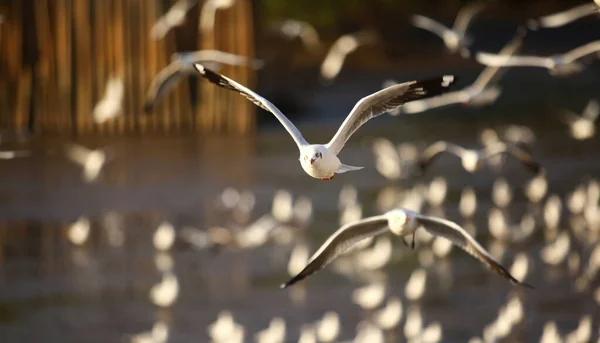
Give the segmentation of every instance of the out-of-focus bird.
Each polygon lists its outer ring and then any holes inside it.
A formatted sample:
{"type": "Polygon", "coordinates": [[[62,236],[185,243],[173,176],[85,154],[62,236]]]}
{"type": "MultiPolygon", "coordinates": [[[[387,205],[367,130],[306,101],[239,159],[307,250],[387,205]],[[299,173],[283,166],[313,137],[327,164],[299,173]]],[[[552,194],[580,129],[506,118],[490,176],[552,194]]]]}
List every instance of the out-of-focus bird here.
{"type": "Polygon", "coordinates": [[[68,228],[67,235],[68,239],[75,245],[80,246],[84,244],[87,240],[89,236],[90,228],[90,220],[86,217],[80,217],[68,228]]]}
{"type": "Polygon", "coordinates": [[[384,330],[390,330],[398,326],[402,318],[403,313],[403,309],[401,300],[397,297],[393,297],[388,300],[386,306],[374,313],[372,318],[374,323],[384,330]]]}
{"type": "Polygon", "coordinates": [[[92,182],[97,179],[103,167],[107,160],[107,154],[105,149],[89,149],[81,145],[72,143],[67,146],[67,157],[74,162],[81,166],[83,170],[82,176],[85,182],[92,182]]]}
{"type": "Polygon", "coordinates": [[[565,261],[569,252],[570,248],[570,238],[568,232],[563,232],[559,234],[555,241],[545,246],[540,252],[540,254],[542,261],[550,265],[555,266],[565,261]]]}
{"type": "Polygon", "coordinates": [[[389,140],[382,138],[377,138],[373,143],[372,149],[375,156],[375,162],[376,168],[380,175],[389,180],[396,180],[407,177],[411,175],[410,171],[414,164],[417,154],[416,147],[411,144],[402,144],[397,147],[389,140]]]}
{"type": "Polygon", "coordinates": [[[160,224],[157,228],[153,236],[153,244],[155,248],[160,251],[165,251],[170,249],[173,245],[175,241],[176,235],[175,230],[172,224],[166,221],[160,224]]]}
{"type": "Polygon", "coordinates": [[[111,77],[107,82],[105,92],[103,98],[95,105],[93,112],[93,118],[96,123],[103,123],[106,121],[114,118],[120,114],[122,110],[122,104],[124,97],[124,85],[122,77],[111,77]]]}
{"type": "Polygon", "coordinates": [[[382,215],[366,218],[354,223],[343,226],[330,236],[311,258],[307,266],[298,274],[285,283],[280,287],[288,287],[320,270],[357,242],[365,238],[385,233],[390,231],[397,236],[404,236],[413,235],[418,228],[422,226],[432,235],[443,237],[450,240],[455,244],[507,279],[514,284],[532,287],[513,278],[508,271],[497,262],[491,256],[479,243],[457,224],[441,218],[426,216],[419,213],[403,209],[395,209],[382,215]]]}
{"type": "Polygon", "coordinates": [[[413,306],[409,308],[406,319],[403,332],[405,337],[410,341],[412,339],[420,335],[423,329],[423,320],[421,312],[419,307],[413,306]]]}
{"type": "Polygon", "coordinates": [[[548,69],[551,74],[555,76],[566,76],[581,72],[586,67],[580,60],[585,57],[592,55],[597,59],[597,54],[600,50],[600,40],[583,45],[563,54],[559,54],[548,57],[517,55],[507,56],[499,55],[483,52],[478,52],[475,57],[478,62],[487,66],[500,67],[535,67],[548,69]]]}
{"type": "Polygon", "coordinates": [[[162,280],[158,283],[153,286],[150,290],[149,296],[153,304],[164,308],[169,307],[174,303],[177,298],[179,294],[179,284],[178,280],[176,276],[173,272],[169,271],[164,273],[163,272],[162,280]]]}
{"type": "Polygon", "coordinates": [[[233,316],[230,311],[224,310],[218,314],[216,321],[208,325],[207,331],[212,340],[216,342],[224,342],[230,340],[234,336],[238,336],[238,332],[242,331],[242,338],[243,336],[243,327],[235,322],[233,316]]]}
{"type": "Polygon", "coordinates": [[[311,325],[305,324],[301,326],[300,331],[298,342],[299,343],[317,343],[317,339],[316,330],[314,326],[315,325],[311,325]]]}
{"type": "Polygon", "coordinates": [[[316,329],[317,338],[319,342],[323,342],[327,343],[332,342],[336,340],[340,333],[340,329],[341,325],[338,313],[333,311],[327,311],[324,315],[315,325],[316,329]]]}
{"type": "Polygon", "coordinates": [[[520,280],[525,280],[529,272],[530,268],[530,258],[526,254],[521,252],[521,253],[517,254],[510,269],[510,273],[514,276],[520,280]]]}
{"type": "Polygon", "coordinates": [[[524,192],[526,196],[530,202],[536,204],[540,202],[546,194],[548,190],[548,180],[544,171],[542,171],[533,178],[527,182],[524,188],[524,192]]]}
{"type": "Polygon", "coordinates": [[[590,342],[592,337],[592,316],[588,314],[581,317],[578,327],[573,331],[569,333],[565,336],[565,343],[581,343],[590,342]]]}
{"type": "Polygon", "coordinates": [[[405,289],[405,295],[408,300],[414,301],[418,301],[424,294],[426,285],[427,275],[424,269],[418,268],[413,271],[410,276],[406,284],[405,289]]]}
{"type": "Polygon", "coordinates": [[[363,45],[369,45],[375,43],[378,38],[377,34],[373,31],[369,30],[365,30],[354,33],[343,35],[336,40],[330,48],[320,67],[320,75],[322,79],[327,82],[332,82],[340,72],[347,56],[363,45]]]}
{"type": "Polygon", "coordinates": [[[235,0],[206,0],[203,4],[200,13],[199,26],[199,30],[203,33],[208,33],[213,32],[214,28],[215,18],[217,11],[227,9],[231,7],[235,4],[235,0]]]}
{"type": "MultiPolygon", "coordinates": [[[[473,83],[463,89],[445,93],[439,96],[426,99],[409,102],[406,105],[391,112],[391,114],[408,113],[408,114],[419,113],[432,109],[460,103],[467,106],[478,107],[490,105],[496,101],[501,94],[502,90],[498,83],[502,77],[507,68],[488,66],[480,73],[473,83]]],[[[502,48],[498,55],[506,56],[510,56],[516,53],[521,46],[527,30],[520,28],[513,39],[502,48]]]]}
{"type": "Polygon", "coordinates": [[[563,340],[559,332],[556,323],[553,321],[549,321],[551,322],[548,322],[544,325],[542,335],[539,342],[542,343],[563,343],[563,340]]]}
{"type": "Polygon", "coordinates": [[[434,207],[438,207],[442,205],[447,196],[448,184],[445,178],[440,176],[433,179],[428,186],[427,191],[426,197],[429,204],[434,207]]]}
{"type": "Polygon", "coordinates": [[[585,17],[599,12],[597,4],[591,3],[586,3],[563,11],[534,19],[530,19],[526,22],[529,29],[536,30],[539,28],[554,28],[561,27],[585,17]]]}
{"type": "Polygon", "coordinates": [[[132,335],[129,339],[129,343],[164,343],[167,341],[169,334],[169,325],[164,321],[160,320],[155,322],[151,330],[152,331],[143,332],[138,334],[132,335]]]}
{"type": "Polygon", "coordinates": [[[2,151],[0,151],[0,160],[8,160],[17,158],[30,156],[30,152],[28,151],[7,150],[6,150],[2,151]]]}
{"type": "Polygon", "coordinates": [[[408,101],[419,99],[428,96],[434,96],[445,92],[454,82],[456,78],[452,74],[423,81],[413,81],[393,86],[363,98],[355,106],[340,127],[329,143],[324,145],[318,144],[309,144],[290,120],[276,107],[266,99],[240,84],[222,75],[216,73],[199,64],[194,64],[199,74],[210,82],[222,88],[239,93],[261,108],[270,112],[278,119],[292,137],[298,147],[300,154],[299,162],[306,173],[312,177],[323,180],[331,180],[335,174],[362,169],[363,168],[342,164],[337,156],[349,138],[364,124],[369,120],[378,116],[408,101]]]}
{"type": "Polygon", "coordinates": [[[512,200],[513,195],[512,190],[510,186],[504,178],[497,178],[494,182],[492,189],[492,199],[495,205],[500,208],[505,208],[509,205],[512,200]]]}
{"type": "Polygon", "coordinates": [[[591,138],[595,135],[595,122],[600,113],[600,106],[595,98],[594,100],[590,100],[584,109],[581,115],[578,114],[570,110],[564,109],[561,113],[562,120],[568,125],[570,134],[574,139],[581,140],[585,140],[591,138]]]}
{"type": "Polygon", "coordinates": [[[456,144],[443,141],[439,141],[429,146],[423,153],[419,162],[419,166],[422,173],[441,153],[446,152],[454,155],[460,158],[463,168],[468,172],[473,173],[482,167],[488,158],[501,154],[509,154],[516,158],[526,167],[536,174],[540,172],[542,168],[533,158],[530,154],[513,144],[500,142],[480,150],[476,150],[466,149],[456,144]]]}
{"type": "Polygon", "coordinates": [[[144,105],[144,112],[148,113],[152,111],[163,97],[184,78],[191,75],[196,75],[195,63],[201,63],[218,71],[222,65],[243,66],[247,65],[252,68],[257,69],[262,68],[264,61],[253,59],[243,56],[229,53],[217,50],[200,50],[191,52],[179,52],[172,55],[170,64],[159,72],[154,78],[147,92],[146,99],[144,105]]]}
{"type": "Polygon", "coordinates": [[[255,334],[255,342],[260,343],[281,343],[285,342],[286,334],[286,324],[282,317],[274,317],[270,322],[268,328],[259,332],[255,334]]]}
{"type": "Polygon", "coordinates": [[[471,39],[466,32],[472,20],[485,6],[484,2],[476,2],[462,8],[458,13],[452,28],[451,29],[440,23],[422,15],[414,15],[410,18],[413,25],[420,28],[431,32],[437,35],[443,40],[446,47],[452,53],[460,52],[463,57],[471,56],[468,48],[471,43],[471,39]]]}
{"type": "Polygon", "coordinates": [[[471,187],[467,187],[462,190],[459,202],[459,212],[463,217],[468,219],[473,217],[477,208],[477,200],[475,190],[471,187]]]}
{"type": "Polygon", "coordinates": [[[371,310],[379,306],[384,300],[387,292],[386,285],[382,283],[372,283],[372,284],[359,288],[355,289],[352,294],[352,302],[358,305],[362,308],[367,310],[371,310]]]}
{"type": "Polygon", "coordinates": [[[323,47],[318,32],[309,22],[292,19],[286,19],[276,24],[276,28],[279,33],[288,39],[291,40],[298,38],[300,39],[307,50],[311,53],[316,53],[323,47]]]}
{"type": "Polygon", "coordinates": [[[163,38],[171,29],[177,26],[181,26],[185,21],[185,17],[187,13],[199,0],[179,0],[162,16],[158,19],[151,29],[150,33],[150,37],[154,40],[159,40],[163,38]]]}

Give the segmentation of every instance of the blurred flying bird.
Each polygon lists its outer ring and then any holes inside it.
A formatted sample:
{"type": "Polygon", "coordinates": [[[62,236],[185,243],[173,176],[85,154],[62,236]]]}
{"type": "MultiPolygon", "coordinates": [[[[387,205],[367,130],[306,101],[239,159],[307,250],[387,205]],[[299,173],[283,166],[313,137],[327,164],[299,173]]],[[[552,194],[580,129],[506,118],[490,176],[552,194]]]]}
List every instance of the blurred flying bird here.
{"type": "Polygon", "coordinates": [[[448,89],[454,82],[456,78],[450,75],[419,81],[411,81],[384,89],[361,99],[354,107],[329,143],[322,145],[318,144],[314,145],[309,144],[290,120],[276,107],[270,102],[253,91],[230,79],[214,72],[199,64],[194,64],[200,75],[220,87],[240,93],[261,108],[270,112],[278,119],[295,141],[300,152],[299,160],[305,172],[314,178],[325,180],[331,180],[335,173],[342,173],[362,169],[362,167],[356,167],[342,164],[337,156],[353,133],[369,120],[382,114],[409,101],[440,94],[448,89]]]}
{"type": "Polygon", "coordinates": [[[223,64],[235,66],[240,66],[247,65],[255,69],[263,68],[263,61],[251,59],[247,57],[233,54],[217,50],[200,50],[192,52],[180,52],[172,55],[170,64],[159,72],[153,80],[148,90],[144,106],[144,112],[149,113],[154,109],[162,97],[164,96],[185,77],[191,75],[195,75],[196,71],[194,67],[194,63],[201,63],[205,65],[210,65],[214,70],[219,70],[223,64]]]}
{"type": "Polygon", "coordinates": [[[30,156],[30,152],[28,151],[27,151],[5,150],[4,151],[0,151],[0,160],[8,160],[17,158],[30,156]]]}
{"type": "Polygon", "coordinates": [[[93,112],[93,118],[96,123],[102,123],[117,116],[121,113],[124,94],[124,86],[123,79],[119,77],[112,77],[107,82],[104,97],[95,105],[93,112]]]}
{"type": "Polygon", "coordinates": [[[300,38],[303,44],[310,53],[316,53],[323,47],[317,30],[308,22],[291,19],[287,19],[280,22],[276,25],[278,32],[289,40],[300,38]]]}
{"type": "Polygon", "coordinates": [[[459,211],[463,218],[472,218],[477,208],[477,200],[475,190],[469,186],[462,190],[459,202],[459,211]]]}
{"type": "Polygon", "coordinates": [[[78,164],[83,168],[83,179],[87,182],[92,182],[96,180],[107,160],[107,152],[103,149],[90,149],[78,144],[72,143],[67,146],[67,155],[69,159],[78,164]]]}
{"type": "Polygon", "coordinates": [[[286,340],[286,325],[284,320],[280,317],[274,317],[270,322],[268,328],[264,330],[260,331],[255,334],[255,342],[260,343],[284,343],[286,340]]]}
{"type": "Polygon", "coordinates": [[[199,1],[197,0],[179,0],[162,16],[158,19],[151,29],[150,35],[153,40],[159,40],[163,38],[171,29],[184,23],[187,12],[199,1]]]}
{"type": "Polygon", "coordinates": [[[358,305],[362,308],[366,310],[370,310],[374,309],[380,305],[384,301],[387,290],[385,284],[380,282],[376,282],[369,285],[358,288],[353,291],[352,296],[352,302],[358,305]]]}
{"type": "Polygon", "coordinates": [[[373,143],[373,152],[375,156],[375,160],[376,168],[380,175],[389,180],[396,180],[407,177],[411,175],[411,170],[414,166],[414,161],[417,156],[416,146],[409,144],[400,145],[397,149],[393,143],[386,139],[382,138],[377,138],[373,143]]]}
{"type": "MultiPolygon", "coordinates": [[[[488,66],[480,73],[473,83],[463,89],[446,93],[442,95],[422,100],[412,101],[395,110],[392,114],[405,113],[420,113],[435,108],[461,103],[467,106],[479,107],[489,105],[495,102],[501,94],[502,90],[498,83],[502,77],[507,68],[496,67],[488,66]]],[[[521,46],[526,33],[525,29],[519,28],[514,38],[501,49],[498,55],[505,56],[512,56],[521,46]]]]}
{"type": "Polygon", "coordinates": [[[373,321],[376,325],[385,330],[390,330],[398,326],[402,318],[403,312],[402,303],[399,297],[393,297],[388,300],[386,306],[373,314],[373,321]]]}
{"type": "Polygon", "coordinates": [[[414,15],[410,18],[413,25],[420,28],[431,32],[442,38],[447,49],[453,53],[460,52],[463,57],[471,56],[468,48],[471,43],[471,39],[466,33],[467,30],[472,20],[485,6],[484,2],[475,2],[462,8],[458,13],[452,28],[451,29],[440,23],[422,15],[414,15]]]}
{"type": "Polygon", "coordinates": [[[340,327],[341,325],[338,313],[331,311],[327,311],[321,319],[315,324],[317,337],[319,342],[332,342],[336,340],[340,333],[340,327]]]}
{"type": "Polygon", "coordinates": [[[230,8],[235,4],[235,0],[206,0],[203,4],[201,9],[199,23],[199,28],[202,33],[206,33],[213,32],[214,28],[215,18],[217,10],[221,10],[230,8]]]}
{"type": "Polygon", "coordinates": [[[572,137],[578,140],[585,140],[591,138],[595,135],[595,122],[600,113],[600,106],[597,101],[594,99],[588,102],[581,115],[578,114],[570,110],[565,109],[561,112],[563,121],[569,126],[569,130],[572,137]]]}
{"type": "Polygon", "coordinates": [[[538,67],[548,69],[551,74],[555,76],[566,76],[581,72],[584,68],[584,64],[578,61],[587,56],[594,55],[593,57],[597,58],[597,54],[600,50],[600,40],[583,45],[563,54],[557,54],[549,57],[517,55],[509,56],[498,55],[484,52],[478,52],[475,59],[480,63],[488,66],[497,67],[538,67]]]}
{"type": "Polygon", "coordinates": [[[280,286],[283,288],[288,287],[320,270],[353,245],[364,238],[382,234],[390,231],[397,236],[413,235],[417,229],[422,226],[432,235],[443,237],[450,240],[455,244],[507,279],[513,284],[531,287],[530,285],[521,282],[512,277],[509,272],[496,262],[484,248],[460,226],[450,221],[440,218],[423,215],[419,213],[404,209],[395,209],[382,215],[366,218],[351,224],[342,227],[329,237],[311,258],[307,266],[297,275],[280,286]]]}
{"type": "Polygon", "coordinates": [[[463,168],[468,172],[473,173],[484,166],[485,162],[491,157],[500,154],[509,154],[515,157],[529,169],[536,174],[540,172],[542,168],[533,158],[530,154],[512,144],[500,142],[480,150],[476,150],[466,149],[458,145],[449,142],[439,141],[429,146],[423,153],[419,163],[421,172],[425,172],[426,168],[438,157],[444,152],[452,154],[460,158],[463,168]]]}
{"type": "Polygon", "coordinates": [[[370,30],[366,30],[350,34],[343,35],[336,40],[330,48],[320,67],[320,77],[326,82],[330,82],[334,80],[340,72],[346,58],[348,54],[352,53],[362,45],[369,45],[375,43],[378,37],[376,33],[370,30]]]}
{"type": "Polygon", "coordinates": [[[80,246],[84,244],[87,240],[89,236],[90,230],[90,220],[86,217],[80,217],[70,226],[67,232],[67,236],[70,241],[75,245],[80,246]]]}
{"type": "Polygon", "coordinates": [[[592,3],[586,3],[563,11],[535,19],[528,20],[527,25],[531,30],[536,30],[540,27],[545,28],[555,28],[563,26],[585,17],[599,12],[597,4],[592,3]]]}
{"type": "Polygon", "coordinates": [[[165,321],[159,320],[154,323],[151,331],[142,332],[131,336],[129,340],[130,343],[163,343],[168,340],[169,332],[169,326],[165,321]]]}
{"type": "Polygon", "coordinates": [[[149,296],[153,304],[157,306],[165,308],[170,306],[174,303],[178,296],[179,292],[179,285],[178,280],[175,274],[171,271],[164,272],[160,282],[152,286],[150,290],[149,296]]]}
{"type": "Polygon", "coordinates": [[[420,299],[423,295],[425,291],[426,283],[427,279],[427,275],[425,270],[421,268],[413,270],[406,284],[405,289],[405,295],[408,300],[412,301],[416,301],[420,299]]]}

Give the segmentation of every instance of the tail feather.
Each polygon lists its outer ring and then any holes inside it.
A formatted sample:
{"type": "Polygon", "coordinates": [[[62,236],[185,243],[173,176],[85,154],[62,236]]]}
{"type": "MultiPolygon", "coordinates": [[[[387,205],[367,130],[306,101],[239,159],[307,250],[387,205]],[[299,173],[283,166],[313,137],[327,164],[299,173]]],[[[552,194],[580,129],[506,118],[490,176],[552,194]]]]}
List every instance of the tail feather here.
{"type": "Polygon", "coordinates": [[[341,164],[341,166],[334,172],[337,173],[344,173],[350,171],[354,171],[359,170],[365,168],[363,167],[351,166],[343,164],[341,164]]]}

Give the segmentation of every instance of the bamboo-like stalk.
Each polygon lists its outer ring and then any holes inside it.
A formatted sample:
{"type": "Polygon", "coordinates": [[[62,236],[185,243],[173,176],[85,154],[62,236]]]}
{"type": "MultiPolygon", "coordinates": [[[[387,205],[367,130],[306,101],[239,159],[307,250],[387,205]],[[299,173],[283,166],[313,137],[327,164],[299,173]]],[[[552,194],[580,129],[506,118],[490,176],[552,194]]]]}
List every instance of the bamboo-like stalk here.
{"type": "Polygon", "coordinates": [[[16,103],[14,107],[14,115],[15,121],[14,126],[15,130],[20,131],[24,130],[27,126],[30,109],[30,99],[32,95],[32,81],[33,75],[30,67],[25,67],[21,72],[18,81],[17,86],[17,90],[16,103]]]}
{"type": "Polygon", "coordinates": [[[76,87],[76,113],[77,133],[82,134],[90,132],[91,126],[90,114],[93,108],[92,103],[92,75],[91,64],[92,52],[90,28],[90,17],[89,2],[84,0],[76,0],[73,2],[75,30],[74,32],[75,42],[75,52],[76,78],[77,82],[76,87]]]}
{"type": "MultiPolygon", "coordinates": [[[[93,1],[94,10],[93,12],[94,18],[93,25],[94,47],[94,72],[95,84],[94,101],[96,104],[103,98],[105,90],[107,77],[108,72],[106,68],[106,60],[107,56],[106,41],[107,27],[105,6],[107,6],[107,1],[93,1]]],[[[107,134],[107,123],[98,124],[94,122],[94,132],[102,134],[107,134]]]]}
{"type": "MultiPolygon", "coordinates": [[[[254,45],[254,34],[253,29],[254,25],[253,21],[252,4],[247,0],[241,0],[240,5],[244,22],[243,25],[243,30],[238,30],[238,32],[241,36],[239,40],[239,46],[242,53],[250,58],[255,58],[254,45]]],[[[252,104],[244,99],[240,99],[240,100],[236,115],[238,126],[236,132],[246,134],[253,133],[256,127],[256,107],[252,104]]],[[[249,87],[255,88],[255,80],[256,72],[252,69],[246,68],[241,71],[240,77],[246,81],[249,87]]]]}
{"type": "MultiPolygon", "coordinates": [[[[162,45],[162,40],[159,41],[148,38],[151,26],[149,26],[145,34],[144,39],[149,39],[146,56],[146,69],[143,73],[148,74],[148,81],[146,85],[146,91],[151,83],[151,79],[155,77],[161,67],[159,63],[159,54],[163,52],[160,49],[162,45]]],[[[142,133],[146,134],[151,131],[154,131],[157,125],[160,116],[162,116],[163,103],[162,102],[154,108],[153,113],[144,117],[143,124],[143,129],[142,133]]],[[[158,6],[157,0],[149,2],[151,3],[148,12],[149,18],[153,25],[159,16],[163,6],[158,6]]]]}
{"type": "Polygon", "coordinates": [[[56,97],[54,71],[53,46],[52,31],[50,23],[48,0],[38,0],[33,8],[35,21],[37,44],[39,55],[36,68],[36,96],[39,100],[34,108],[36,117],[45,131],[54,132],[58,127],[56,121],[54,101],[56,97]]]}
{"type": "Polygon", "coordinates": [[[122,134],[125,130],[125,117],[127,113],[129,98],[129,84],[127,81],[126,68],[126,44],[127,42],[125,34],[125,25],[124,21],[126,17],[124,13],[126,9],[126,5],[125,1],[119,0],[114,0],[114,10],[113,14],[114,22],[113,40],[114,44],[114,73],[123,78],[125,89],[123,108],[125,112],[115,124],[115,130],[112,134],[122,134]]]}
{"type": "MultiPolygon", "coordinates": [[[[117,37],[116,22],[115,14],[116,9],[115,0],[105,0],[103,8],[104,15],[103,15],[106,25],[104,29],[105,32],[103,45],[105,50],[104,58],[105,68],[105,77],[108,77],[109,74],[115,76],[121,77],[116,66],[117,37]]],[[[116,131],[116,128],[123,119],[121,115],[109,121],[104,124],[104,132],[108,135],[114,135],[116,131]]],[[[121,111],[125,110],[122,106],[121,111]]]]}
{"type": "Polygon", "coordinates": [[[56,0],[55,7],[55,50],[57,73],[57,115],[61,117],[60,123],[60,127],[63,132],[70,132],[72,129],[72,93],[71,89],[72,85],[72,65],[71,60],[73,44],[72,43],[72,0],[56,0]]]}

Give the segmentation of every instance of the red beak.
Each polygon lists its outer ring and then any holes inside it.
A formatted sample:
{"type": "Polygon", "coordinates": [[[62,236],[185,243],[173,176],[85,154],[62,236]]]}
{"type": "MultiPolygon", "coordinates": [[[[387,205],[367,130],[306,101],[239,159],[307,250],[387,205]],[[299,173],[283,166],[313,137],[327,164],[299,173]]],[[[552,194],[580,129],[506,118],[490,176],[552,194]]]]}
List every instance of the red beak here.
{"type": "Polygon", "coordinates": [[[312,159],[311,157],[310,162],[311,166],[312,165],[316,159],[312,159]]]}

